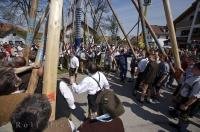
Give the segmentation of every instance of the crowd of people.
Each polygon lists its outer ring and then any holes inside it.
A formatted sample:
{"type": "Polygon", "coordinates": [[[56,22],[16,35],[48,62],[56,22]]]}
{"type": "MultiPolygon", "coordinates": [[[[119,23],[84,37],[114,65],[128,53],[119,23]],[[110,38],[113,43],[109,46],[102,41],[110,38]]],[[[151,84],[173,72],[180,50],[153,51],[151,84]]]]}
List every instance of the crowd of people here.
{"type": "MultiPolygon", "coordinates": [[[[70,131],[91,132],[95,130],[97,132],[108,131],[123,132],[124,128],[122,120],[119,118],[124,112],[123,106],[117,96],[110,88],[109,82],[107,79],[112,73],[119,77],[122,85],[128,81],[127,77],[127,73],[130,69],[131,76],[131,80],[135,80],[132,89],[133,96],[139,95],[139,102],[143,104],[147,102],[150,103],[159,103],[162,89],[169,88],[174,88],[174,101],[169,109],[169,115],[179,119],[178,129],[185,132],[188,125],[188,117],[193,116],[199,112],[200,103],[200,62],[197,50],[180,50],[180,59],[182,64],[182,68],[176,69],[174,71],[175,63],[169,48],[165,50],[168,56],[164,55],[157,50],[153,49],[148,52],[143,49],[140,49],[134,46],[135,56],[134,55],[128,46],[120,45],[96,45],[92,44],[87,46],[82,46],[76,52],[70,44],[65,44],[61,48],[58,68],[62,69],[64,68],[68,69],[70,82],[60,79],[57,81],[56,104],[55,119],[58,120],[63,117],[67,117],[67,121],[70,125],[70,131]],[[80,94],[85,92],[88,93],[87,99],[88,105],[88,116],[80,127],[75,126],[71,118],[71,114],[76,107],[73,94],[80,94]],[[86,76],[79,84],[77,81],[78,74],[86,74],[86,76]],[[177,86],[172,83],[177,81],[177,86]]],[[[26,65],[26,61],[23,55],[24,46],[5,43],[6,44],[0,45],[0,97],[23,93],[26,91],[29,83],[32,69],[38,69],[37,73],[39,77],[38,84],[34,95],[28,95],[17,107],[13,112],[10,119],[12,126],[11,130],[18,132],[26,131],[35,132],[43,131],[48,127],[48,123],[51,113],[51,106],[46,96],[42,94],[43,66],[38,66],[34,64],[39,45],[33,45],[30,52],[28,66],[26,65]]],[[[4,122],[1,129],[5,128],[8,122],[4,122]]],[[[45,56],[43,60],[45,62],[45,56]]]]}

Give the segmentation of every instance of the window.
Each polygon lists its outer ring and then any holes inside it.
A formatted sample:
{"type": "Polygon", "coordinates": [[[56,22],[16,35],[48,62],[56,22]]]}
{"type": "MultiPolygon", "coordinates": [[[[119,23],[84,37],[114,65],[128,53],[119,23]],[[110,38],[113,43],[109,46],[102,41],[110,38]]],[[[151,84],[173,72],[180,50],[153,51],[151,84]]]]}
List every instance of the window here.
{"type": "Polygon", "coordinates": [[[193,15],[189,17],[189,21],[193,21],[194,16],[193,15]]]}
{"type": "Polygon", "coordinates": [[[144,5],[148,5],[151,4],[151,0],[144,0],[144,5]]]}
{"type": "Polygon", "coordinates": [[[181,31],[181,36],[187,36],[189,34],[189,30],[185,30],[181,31]]]}
{"type": "Polygon", "coordinates": [[[195,24],[200,24],[200,12],[198,12],[196,19],[195,24]]]}
{"type": "Polygon", "coordinates": [[[200,36],[200,28],[194,28],[192,34],[193,37],[197,37],[200,36]]]}

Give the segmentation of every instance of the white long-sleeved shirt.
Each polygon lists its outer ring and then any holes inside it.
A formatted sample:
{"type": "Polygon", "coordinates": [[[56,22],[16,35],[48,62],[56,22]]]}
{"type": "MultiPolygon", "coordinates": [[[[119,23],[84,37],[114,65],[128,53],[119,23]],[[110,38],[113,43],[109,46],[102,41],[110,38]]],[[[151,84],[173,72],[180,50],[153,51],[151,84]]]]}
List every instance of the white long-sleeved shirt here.
{"type": "Polygon", "coordinates": [[[72,68],[78,68],[79,66],[79,61],[77,57],[75,56],[74,56],[71,58],[70,59],[69,67],[72,68]]]}
{"type": "Polygon", "coordinates": [[[144,58],[146,59],[141,59],[143,60],[139,61],[138,66],[138,68],[140,72],[144,72],[145,69],[149,61],[148,62],[148,58],[144,58]]]}
{"type": "Polygon", "coordinates": [[[88,92],[88,94],[92,95],[96,94],[96,92],[103,88],[105,89],[109,89],[109,85],[108,81],[105,76],[102,72],[96,72],[95,74],[91,75],[93,77],[88,76],[83,79],[80,84],[77,85],[76,83],[72,83],[72,87],[73,91],[79,94],[84,92],[88,92]],[[99,74],[100,76],[100,83],[99,81],[100,86],[100,88],[97,83],[93,78],[95,78],[98,82],[99,80],[99,74]]]}
{"type": "Polygon", "coordinates": [[[74,103],[75,102],[74,97],[71,90],[64,81],[61,81],[59,85],[59,88],[61,93],[64,97],[66,100],[68,104],[71,109],[75,109],[76,107],[74,103]]]}

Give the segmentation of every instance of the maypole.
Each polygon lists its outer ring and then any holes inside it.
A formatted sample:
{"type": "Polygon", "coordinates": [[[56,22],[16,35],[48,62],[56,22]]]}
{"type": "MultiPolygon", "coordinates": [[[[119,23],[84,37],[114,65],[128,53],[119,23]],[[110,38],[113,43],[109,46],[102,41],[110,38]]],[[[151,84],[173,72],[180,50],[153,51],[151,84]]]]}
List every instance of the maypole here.
{"type": "Polygon", "coordinates": [[[124,30],[124,29],[119,21],[119,20],[113,9],[109,0],[107,0],[109,6],[113,14],[116,19],[119,26],[121,30],[129,45],[129,47],[130,47],[132,51],[134,56],[137,57],[133,48],[129,39],[124,30]]]}
{"type": "Polygon", "coordinates": [[[82,10],[81,6],[82,0],[76,0],[76,13],[75,11],[76,16],[75,14],[76,17],[75,26],[76,24],[75,29],[75,51],[78,51],[80,47],[81,43],[82,36],[81,33],[81,18],[82,10]]]}
{"type": "Polygon", "coordinates": [[[56,95],[57,77],[57,71],[59,50],[60,36],[61,29],[62,17],[63,0],[51,0],[50,3],[50,9],[48,25],[47,38],[46,50],[45,59],[44,71],[43,88],[43,94],[46,94],[49,99],[50,102],[52,107],[52,113],[50,119],[50,120],[54,120],[55,118],[55,113],[56,99],[56,95]]]}

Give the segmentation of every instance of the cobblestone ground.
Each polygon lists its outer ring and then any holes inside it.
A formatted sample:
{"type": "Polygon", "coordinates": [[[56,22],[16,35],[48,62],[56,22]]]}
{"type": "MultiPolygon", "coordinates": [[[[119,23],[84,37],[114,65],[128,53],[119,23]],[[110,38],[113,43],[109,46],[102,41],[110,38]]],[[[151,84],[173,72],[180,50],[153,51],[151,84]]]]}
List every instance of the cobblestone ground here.
{"type": "MultiPolygon", "coordinates": [[[[169,124],[177,123],[177,120],[169,118],[167,111],[168,106],[170,105],[171,91],[168,89],[162,91],[162,96],[159,104],[147,104],[141,105],[137,100],[138,96],[134,97],[132,95],[132,89],[134,84],[134,80],[133,82],[127,82],[123,84],[119,83],[119,77],[118,79],[116,74],[115,74],[108,76],[108,79],[112,89],[115,91],[121,100],[125,108],[125,113],[121,116],[125,129],[126,132],[165,132],[169,131],[171,132],[175,132],[178,130],[173,127],[169,124]]],[[[76,102],[77,107],[73,113],[72,118],[72,119],[76,126],[79,126],[82,122],[84,118],[84,116],[87,116],[87,95],[88,94],[84,93],[79,95],[75,94],[74,94],[76,102]]],[[[191,120],[188,129],[189,130],[193,132],[200,132],[200,118],[194,117],[196,118],[189,119],[191,120]]],[[[85,75],[83,75],[79,74],[78,81],[78,82],[82,79],[83,79],[85,75]]],[[[59,76],[62,78],[66,78],[69,76],[65,74],[63,74],[59,76]]]]}

